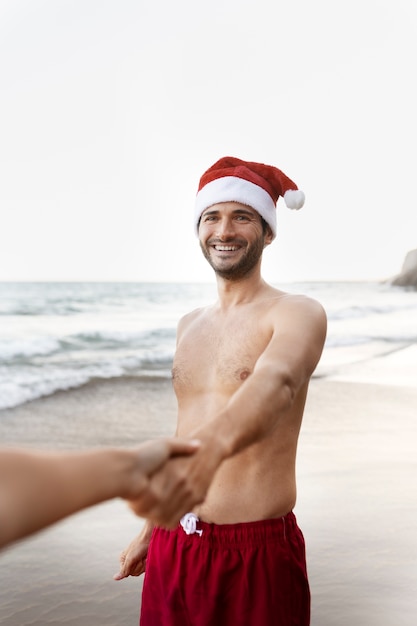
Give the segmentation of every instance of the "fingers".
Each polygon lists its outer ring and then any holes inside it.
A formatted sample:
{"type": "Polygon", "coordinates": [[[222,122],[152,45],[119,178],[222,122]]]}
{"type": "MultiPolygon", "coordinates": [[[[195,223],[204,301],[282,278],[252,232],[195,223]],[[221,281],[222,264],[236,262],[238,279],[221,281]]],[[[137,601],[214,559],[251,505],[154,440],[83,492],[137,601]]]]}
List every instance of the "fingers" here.
{"type": "Polygon", "coordinates": [[[151,440],[141,445],[138,449],[138,454],[140,458],[140,463],[143,470],[148,476],[157,471],[171,456],[185,455],[189,455],[195,452],[200,447],[200,442],[196,440],[189,440],[173,438],[164,438],[166,439],[151,440]]]}
{"type": "Polygon", "coordinates": [[[158,499],[156,495],[149,487],[140,493],[139,497],[127,500],[128,507],[137,515],[146,517],[148,512],[159,502],[159,497],[158,499]]]}
{"type": "Polygon", "coordinates": [[[156,524],[169,529],[175,528],[182,515],[191,510],[197,504],[204,500],[206,492],[206,486],[195,480],[187,459],[181,458],[176,458],[169,461],[165,467],[156,474],[149,483],[148,494],[149,499],[140,501],[141,506],[149,504],[146,513],[142,507],[142,514],[156,524]]]}
{"type": "Polygon", "coordinates": [[[125,569],[126,556],[124,552],[123,552],[120,557],[120,567],[119,572],[115,573],[113,577],[114,580],[120,580],[128,576],[125,569]]]}
{"type": "Polygon", "coordinates": [[[170,448],[170,456],[185,455],[193,454],[198,450],[201,445],[200,441],[195,439],[189,440],[175,438],[168,441],[170,448]]]}
{"type": "Polygon", "coordinates": [[[130,576],[139,576],[144,573],[145,569],[146,558],[136,559],[129,559],[124,552],[123,552],[120,558],[120,567],[119,572],[113,575],[113,580],[121,580],[130,576]]]}
{"type": "MultiPolygon", "coordinates": [[[[200,449],[201,443],[197,440],[190,440],[171,438],[148,443],[146,455],[141,455],[141,460],[150,459],[153,446],[160,451],[163,446],[166,453],[165,464],[161,463],[157,469],[153,464],[153,471],[148,473],[149,483],[137,493],[133,493],[127,498],[129,507],[136,515],[147,518],[157,524],[170,529],[175,527],[182,515],[190,510],[204,499],[208,486],[207,476],[202,476],[199,468],[193,470],[192,466],[195,458],[194,454],[200,449]]],[[[148,472],[150,466],[148,462],[148,472]]]]}

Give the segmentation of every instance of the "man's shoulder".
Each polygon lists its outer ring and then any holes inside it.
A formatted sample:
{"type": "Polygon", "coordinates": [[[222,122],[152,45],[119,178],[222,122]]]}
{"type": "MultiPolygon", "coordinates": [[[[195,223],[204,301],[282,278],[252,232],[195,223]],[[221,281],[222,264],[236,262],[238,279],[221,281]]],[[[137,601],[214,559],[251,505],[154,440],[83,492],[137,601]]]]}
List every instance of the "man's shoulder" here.
{"type": "Polygon", "coordinates": [[[306,294],[286,292],[275,289],[276,294],[275,301],[275,306],[309,310],[313,312],[315,311],[319,314],[325,315],[325,310],[322,304],[314,298],[306,294]]]}
{"type": "Polygon", "coordinates": [[[282,292],[281,296],[277,298],[274,308],[273,325],[282,328],[282,324],[285,319],[288,324],[298,326],[308,324],[325,332],[327,327],[327,317],[326,312],[323,306],[319,301],[312,297],[304,294],[288,293],[282,292]]]}
{"type": "Polygon", "coordinates": [[[287,293],[285,299],[292,304],[300,306],[309,307],[317,309],[322,309],[324,312],[324,309],[322,305],[319,301],[312,297],[308,295],[299,293],[287,293]]]}
{"type": "Polygon", "coordinates": [[[183,315],[180,319],[178,324],[178,328],[180,329],[185,327],[197,319],[205,315],[207,310],[210,307],[204,306],[206,307],[200,307],[193,310],[183,315]]]}

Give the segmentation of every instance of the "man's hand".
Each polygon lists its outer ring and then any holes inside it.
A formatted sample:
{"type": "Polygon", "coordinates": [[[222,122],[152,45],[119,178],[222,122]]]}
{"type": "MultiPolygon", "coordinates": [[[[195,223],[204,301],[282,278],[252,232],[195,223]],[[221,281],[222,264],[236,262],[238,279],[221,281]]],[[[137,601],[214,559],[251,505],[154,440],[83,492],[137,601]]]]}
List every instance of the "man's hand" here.
{"type": "Polygon", "coordinates": [[[120,555],[120,571],[113,576],[113,580],[121,580],[129,576],[139,576],[145,572],[146,560],[151,534],[151,526],[145,526],[144,530],[138,535],[120,555]]]}

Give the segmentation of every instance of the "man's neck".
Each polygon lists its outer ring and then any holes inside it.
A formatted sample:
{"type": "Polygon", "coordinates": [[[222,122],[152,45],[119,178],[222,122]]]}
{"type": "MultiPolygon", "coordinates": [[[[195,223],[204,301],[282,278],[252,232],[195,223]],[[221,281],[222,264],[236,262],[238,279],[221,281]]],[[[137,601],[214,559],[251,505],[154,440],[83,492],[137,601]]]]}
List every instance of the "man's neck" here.
{"type": "Polygon", "coordinates": [[[216,275],[220,307],[224,309],[254,301],[260,294],[269,288],[258,272],[254,275],[248,276],[237,280],[225,279],[216,275]]]}

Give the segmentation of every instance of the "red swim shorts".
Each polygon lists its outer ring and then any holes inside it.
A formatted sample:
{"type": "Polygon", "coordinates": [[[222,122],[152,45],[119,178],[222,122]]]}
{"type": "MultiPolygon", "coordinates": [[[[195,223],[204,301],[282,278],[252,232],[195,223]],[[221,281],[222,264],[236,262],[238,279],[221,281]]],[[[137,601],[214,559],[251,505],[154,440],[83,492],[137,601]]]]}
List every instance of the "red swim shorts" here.
{"type": "Polygon", "coordinates": [[[310,622],[310,594],[306,568],[304,537],[297,524],[295,515],[291,512],[282,518],[247,523],[220,525],[197,522],[196,533],[187,535],[181,527],[174,531],[155,528],[150,544],[143,587],[140,626],[308,626],[310,622]]]}

